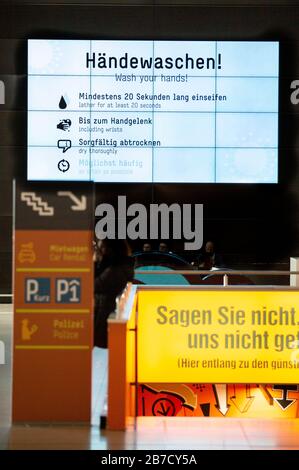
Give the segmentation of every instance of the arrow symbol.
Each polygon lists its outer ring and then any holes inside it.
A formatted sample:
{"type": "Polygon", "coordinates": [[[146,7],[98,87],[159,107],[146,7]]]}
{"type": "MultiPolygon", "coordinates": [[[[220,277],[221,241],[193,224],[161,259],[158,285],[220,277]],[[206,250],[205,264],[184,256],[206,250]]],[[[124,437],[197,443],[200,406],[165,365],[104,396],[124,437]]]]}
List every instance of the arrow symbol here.
{"type": "Polygon", "coordinates": [[[227,405],[227,384],[216,384],[212,386],[213,388],[214,395],[216,400],[216,404],[215,406],[220,412],[223,416],[225,416],[230,406],[231,405],[227,405]]]}
{"type": "Polygon", "coordinates": [[[210,412],[210,403],[204,403],[200,404],[200,407],[202,412],[204,416],[209,416],[210,412]]]}
{"type": "Polygon", "coordinates": [[[161,415],[164,416],[174,416],[175,414],[175,406],[173,402],[170,399],[166,398],[160,398],[155,401],[152,406],[152,412],[153,416],[161,415]]]}
{"type": "Polygon", "coordinates": [[[169,411],[170,411],[170,407],[165,408],[164,403],[161,403],[160,406],[161,407],[161,411],[158,411],[159,414],[165,416],[167,416],[169,411]]]}
{"type": "MultiPolygon", "coordinates": [[[[230,398],[231,401],[241,413],[246,413],[250,407],[255,397],[250,395],[252,394],[251,393],[250,384],[246,384],[245,387],[246,395],[242,401],[242,395],[241,398],[237,399],[236,394],[236,386],[234,385],[233,387],[234,393],[230,398]]],[[[244,386],[242,388],[244,391],[244,386]]]]}
{"type": "Polygon", "coordinates": [[[288,392],[291,391],[298,391],[298,386],[296,385],[274,385],[272,389],[275,390],[282,390],[282,397],[278,398],[273,397],[274,399],[280,407],[284,410],[285,410],[295,402],[296,402],[296,399],[289,399],[288,396],[288,392]]]}
{"type": "Polygon", "coordinates": [[[179,396],[185,406],[193,410],[197,407],[197,395],[193,393],[193,391],[187,386],[183,384],[170,384],[156,383],[151,385],[150,389],[155,391],[157,393],[176,394],[174,395],[179,396]]]}
{"type": "Polygon", "coordinates": [[[60,191],[56,194],[58,194],[58,196],[65,196],[70,198],[74,203],[75,204],[71,206],[71,210],[76,211],[85,211],[87,206],[87,200],[86,196],[81,196],[81,198],[80,199],[74,195],[71,191],[60,191]]]}
{"type": "Polygon", "coordinates": [[[260,388],[261,391],[264,397],[267,401],[270,406],[273,406],[273,398],[269,391],[267,389],[266,385],[262,384],[257,384],[257,387],[260,388]]]}

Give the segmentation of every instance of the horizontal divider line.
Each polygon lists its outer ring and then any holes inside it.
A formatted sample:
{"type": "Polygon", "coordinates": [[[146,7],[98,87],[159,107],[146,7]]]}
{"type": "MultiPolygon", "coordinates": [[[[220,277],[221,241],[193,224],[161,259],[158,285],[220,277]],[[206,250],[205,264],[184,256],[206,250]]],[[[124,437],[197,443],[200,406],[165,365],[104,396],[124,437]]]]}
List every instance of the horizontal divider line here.
{"type": "MultiPolygon", "coordinates": [[[[242,76],[234,75],[219,75],[219,72],[215,71],[214,75],[193,75],[189,74],[187,69],[181,72],[183,73],[173,73],[169,70],[159,74],[155,74],[153,70],[149,70],[149,73],[140,74],[132,72],[124,72],[117,71],[113,74],[47,74],[28,74],[28,77],[81,77],[94,78],[98,77],[103,78],[115,78],[115,75],[120,75],[125,76],[132,75],[136,77],[147,77],[149,76],[158,78],[165,77],[174,76],[172,77],[181,76],[188,76],[188,78],[195,78],[199,79],[204,78],[209,78],[213,80],[217,77],[217,79],[225,78],[234,79],[278,79],[280,76],[256,75],[258,76],[246,75],[242,76]]],[[[125,82],[129,83],[133,83],[136,81],[132,80],[128,81],[119,79],[121,80],[115,80],[121,83],[125,82]]],[[[181,82],[171,81],[165,80],[165,83],[187,83],[185,82],[181,82]]],[[[146,82],[146,83],[151,87],[154,83],[150,81],[146,82]]]]}
{"type": "Polygon", "coordinates": [[[16,268],[16,272],[91,272],[91,269],[89,268],[51,268],[43,267],[39,268],[37,267],[34,267],[30,268],[16,268]]]}
{"type": "MultiPolygon", "coordinates": [[[[0,149],[20,149],[25,151],[30,147],[39,147],[41,146],[36,146],[16,145],[4,145],[0,143],[0,149]]],[[[291,145],[286,146],[286,145],[279,146],[280,149],[284,150],[288,150],[299,149],[299,145],[297,143],[296,145],[290,146],[291,145]]],[[[0,175],[0,181],[4,181],[11,182],[11,177],[9,178],[3,174],[3,171],[0,175]]],[[[240,148],[244,148],[248,149],[255,148],[270,148],[268,147],[237,147],[240,148]]],[[[216,148],[236,148],[234,147],[219,147],[219,146],[216,148]]],[[[54,146],[49,146],[49,148],[54,148],[54,146]]],[[[8,215],[9,216],[2,216],[5,217],[12,217],[8,215]]],[[[130,148],[128,147],[121,147],[124,148],[130,148]]],[[[85,147],[89,148],[89,145],[85,147]]],[[[109,148],[110,148],[114,146],[110,146],[109,148]]],[[[272,147],[275,148],[279,148],[277,147],[272,147]]],[[[82,146],[82,148],[86,148],[84,147],[82,146]]],[[[152,147],[147,147],[150,148],[152,147]]],[[[178,147],[173,147],[176,148],[178,147]]]]}
{"type": "Polygon", "coordinates": [[[15,349],[20,350],[89,350],[91,346],[87,345],[38,345],[15,345],[15,349]]]}
{"type": "MultiPolygon", "coordinates": [[[[232,146],[222,147],[216,145],[210,146],[128,146],[100,145],[95,146],[73,146],[70,148],[79,148],[90,149],[97,148],[95,149],[102,148],[110,148],[125,149],[129,150],[134,149],[151,149],[155,150],[172,149],[215,149],[244,149],[248,150],[255,149],[278,149],[278,146],[256,147],[245,146],[243,147],[236,147],[232,146]]],[[[57,149],[57,146],[37,145],[29,145],[28,148],[47,148],[51,149],[53,148],[57,149]]]]}
{"type": "Polygon", "coordinates": [[[14,311],[18,314],[23,313],[28,313],[32,314],[39,313],[53,313],[74,314],[88,314],[90,313],[90,309],[62,309],[52,308],[54,309],[48,308],[41,309],[39,308],[36,309],[32,308],[18,308],[14,311]]]}
{"type": "MultiPolygon", "coordinates": [[[[114,113],[130,113],[137,114],[139,113],[152,115],[153,114],[165,113],[174,114],[209,114],[213,115],[218,114],[280,114],[278,111],[230,111],[210,110],[207,111],[203,110],[200,111],[196,110],[192,111],[176,110],[158,110],[154,109],[142,110],[111,110],[96,108],[96,110],[80,110],[76,109],[72,110],[68,110],[64,113],[85,113],[89,115],[95,113],[93,114],[114,113]]],[[[55,112],[61,114],[61,110],[57,110],[49,109],[51,110],[43,109],[28,109],[28,112],[55,112]]],[[[79,124],[80,126],[89,125],[93,125],[91,124],[79,124]]],[[[156,103],[160,103],[160,101],[156,101],[156,103]]],[[[104,125],[110,125],[109,123],[104,125]]],[[[114,125],[120,125],[119,123],[114,125]]],[[[23,111],[26,112],[26,110],[23,111]]]]}

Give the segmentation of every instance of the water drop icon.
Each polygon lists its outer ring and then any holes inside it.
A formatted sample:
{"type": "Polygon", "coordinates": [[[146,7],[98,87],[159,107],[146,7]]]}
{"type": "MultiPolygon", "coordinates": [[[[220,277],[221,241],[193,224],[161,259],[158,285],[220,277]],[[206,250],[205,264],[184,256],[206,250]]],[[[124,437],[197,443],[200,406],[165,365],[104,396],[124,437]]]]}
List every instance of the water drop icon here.
{"type": "Polygon", "coordinates": [[[66,109],[67,105],[67,104],[63,96],[62,95],[59,103],[59,108],[62,109],[66,109]]]}

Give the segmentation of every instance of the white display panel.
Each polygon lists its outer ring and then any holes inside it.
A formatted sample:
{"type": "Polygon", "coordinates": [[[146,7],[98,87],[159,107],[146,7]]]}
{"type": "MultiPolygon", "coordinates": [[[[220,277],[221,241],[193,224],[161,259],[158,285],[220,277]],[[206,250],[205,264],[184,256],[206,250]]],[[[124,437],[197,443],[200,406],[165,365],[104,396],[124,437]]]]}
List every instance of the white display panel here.
{"type": "Polygon", "coordinates": [[[278,179],[278,104],[279,42],[167,41],[100,41],[78,40],[28,40],[28,180],[65,180],[106,182],[237,183],[276,183],[278,179]]]}

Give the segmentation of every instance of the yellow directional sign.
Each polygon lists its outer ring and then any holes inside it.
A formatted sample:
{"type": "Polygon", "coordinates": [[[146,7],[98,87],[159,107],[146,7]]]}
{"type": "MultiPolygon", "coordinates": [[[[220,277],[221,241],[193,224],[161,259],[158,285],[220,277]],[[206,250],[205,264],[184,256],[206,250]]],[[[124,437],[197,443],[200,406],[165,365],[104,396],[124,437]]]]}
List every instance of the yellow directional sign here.
{"type": "Polygon", "coordinates": [[[292,290],[214,290],[168,290],[138,291],[138,381],[142,383],[164,382],[253,383],[299,383],[299,292],[292,290]]]}

